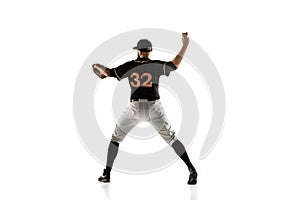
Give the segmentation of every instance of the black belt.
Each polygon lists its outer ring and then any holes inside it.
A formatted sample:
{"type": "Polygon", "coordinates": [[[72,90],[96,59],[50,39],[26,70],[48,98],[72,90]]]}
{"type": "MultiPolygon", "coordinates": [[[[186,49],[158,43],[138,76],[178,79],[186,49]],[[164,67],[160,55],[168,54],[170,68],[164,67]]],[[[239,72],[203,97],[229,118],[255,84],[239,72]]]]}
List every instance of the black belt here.
{"type": "Polygon", "coordinates": [[[149,98],[147,99],[131,99],[130,102],[139,101],[155,101],[160,99],[154,98],[149,98]]]}

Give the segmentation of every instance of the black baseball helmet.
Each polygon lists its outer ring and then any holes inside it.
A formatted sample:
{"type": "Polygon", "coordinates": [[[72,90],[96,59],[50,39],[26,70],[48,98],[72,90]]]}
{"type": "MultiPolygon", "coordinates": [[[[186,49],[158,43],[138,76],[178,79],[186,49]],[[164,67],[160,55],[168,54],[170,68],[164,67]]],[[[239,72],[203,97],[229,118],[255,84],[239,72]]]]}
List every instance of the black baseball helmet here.
{"type": "Polygon", "coordinates": [[[144,51],[152,51],[152,45],[150,41],[146,39],[143,39],[139,40],[136,47],[133,47],[133,49],[144,51]]]}

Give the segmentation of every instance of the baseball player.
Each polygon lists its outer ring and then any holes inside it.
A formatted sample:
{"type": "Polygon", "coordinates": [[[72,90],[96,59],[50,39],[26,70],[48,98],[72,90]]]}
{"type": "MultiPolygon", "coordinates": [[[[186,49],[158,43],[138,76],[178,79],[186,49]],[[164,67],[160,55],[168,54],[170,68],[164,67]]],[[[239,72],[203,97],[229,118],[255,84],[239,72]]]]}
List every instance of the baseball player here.
{"type": "Polygon", "coordinates": [[[189,171],[189,177],[187,183],[193,185],[197,183],[197,173],[189,158],[184,146],[176,137],[160,101],[159,88],[159,79],[161,75],[169,76],[170,72],[176,70],[181,62],[189,43],[189,38],[187,33],[182,33],[182,48],[172,61],[167,62],[158,60],[151,60],[150,57],[152,49],[152,43],[146,39],[141,39],[133,49],[137,50],[138,58],[134,60],[125,63],[115,68],[110,69],[100,64],[94,64],[92,66],[94,73],[102,79],[109,77],[117,78],[119,81],[123,79],[128,79],[131,89],[130,103],[126,110],[121,116],[117,122],[115,129],[112,135],[110,143],[108,148],[106,168],[104,170],[103,175],[98,178],[98,181],[103,182],[110,182],[110,174],[113,164],[118,152],[119,144],[133,127],[140,122],[143,121],[149,122],[158,132],[163,139],[174,149],[176,153],[184,162],[187,166],[189,171]]]}

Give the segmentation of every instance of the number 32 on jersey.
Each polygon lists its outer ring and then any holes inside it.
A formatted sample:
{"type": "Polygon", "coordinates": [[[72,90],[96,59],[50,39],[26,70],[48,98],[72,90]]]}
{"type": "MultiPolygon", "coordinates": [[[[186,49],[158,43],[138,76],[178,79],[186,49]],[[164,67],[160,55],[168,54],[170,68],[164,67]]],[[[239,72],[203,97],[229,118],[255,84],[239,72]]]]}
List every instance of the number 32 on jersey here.
{"type": "Polygon", "coordinates": [[[133,87],[152,87],[152,75],[149,73],[145,73],[141,74],[141,75],[135,72],[130,75],[130,77],[134,80],[130,82],[130,85],[133,87]]]}

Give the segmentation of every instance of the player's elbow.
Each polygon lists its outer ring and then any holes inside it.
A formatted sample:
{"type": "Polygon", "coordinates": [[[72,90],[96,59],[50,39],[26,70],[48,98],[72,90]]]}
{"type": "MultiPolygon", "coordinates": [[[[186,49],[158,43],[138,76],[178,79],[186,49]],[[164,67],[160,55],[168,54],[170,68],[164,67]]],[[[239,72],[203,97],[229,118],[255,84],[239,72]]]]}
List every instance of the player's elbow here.
{"type": "Polygon", "coordinates": [[[172,62],[176,68],[178,68],[180,64],[180,63],[172,61],[172,62]]]}
{"type": "Polygon", "coordinates": [[[173,59],[172,62],[176,67],[177,68],[178,68],[181,62],[181,59],[178,59],[177,57],[173,59]]]}

